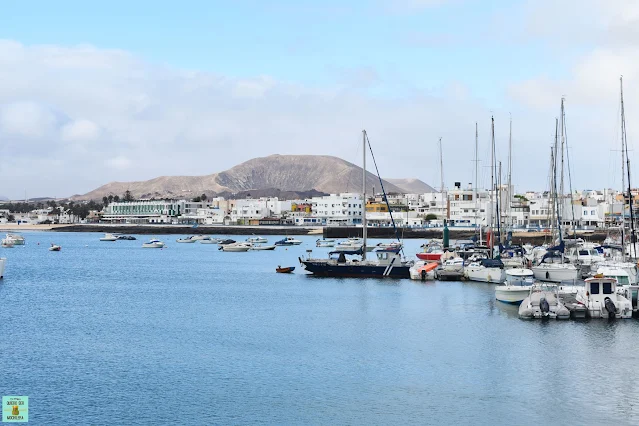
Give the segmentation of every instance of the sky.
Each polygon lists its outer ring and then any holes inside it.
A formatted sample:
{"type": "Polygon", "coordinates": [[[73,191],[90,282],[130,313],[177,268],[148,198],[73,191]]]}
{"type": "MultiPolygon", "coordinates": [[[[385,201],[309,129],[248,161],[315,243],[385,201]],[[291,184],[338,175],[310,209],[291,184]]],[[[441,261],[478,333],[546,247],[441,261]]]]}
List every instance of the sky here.
{"type": "Polygon", "coordinates": [[[162,175],[202,175],[222,171],[251,158],[279,154],[330,154],[360,165],[362,128],[367,130],[383,178],[418,178],[436,187],[440,186],[438,139],[442,138],[445,187],[474,182],[475,122],[479,130],[479,187],[490,187],[490,122],[494,115],[497,155],[507,173],[509,121],[512,116],[512,179],[517,191],[548,189],[550,154],[561,98],[565,97],[571,183],[574,189],[621,188],[619,77],[623,75],[630,158],[634,163],[639,111],[639,2],[629,0],[399,0],[303,1],[266,0],[206,1],[42,1],[4,2],[0,20],[0,195],[16,198],[81,194],[112,181],[146,180],[162,175]]]}

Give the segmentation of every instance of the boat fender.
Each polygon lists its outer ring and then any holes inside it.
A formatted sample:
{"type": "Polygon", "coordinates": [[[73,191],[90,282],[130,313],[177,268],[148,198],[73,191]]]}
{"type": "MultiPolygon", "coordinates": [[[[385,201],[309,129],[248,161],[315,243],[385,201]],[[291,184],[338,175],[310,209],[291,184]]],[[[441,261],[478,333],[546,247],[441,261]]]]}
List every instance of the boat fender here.
{"type": "Polygon", "coordinates": [[[608,317],[612,319],[613,318],[615,318],[616,312],[617,310],[615,305],[613,301],[608,297],[607,296],[604,300],[604,304],[606,309],[608,312],[608,317]]]}
{"type": "Polygon", "coordinates": [[[540,300],[540,305],[539,303],[540,309],[541,311],[544,316],[547,316],[549,313],[550,309],[549,304],[545,297],[542,297],[540,300]]]}
{"type": "Polygon", "coordinates": [[[549,280],[549,272],[547,271],[545,275],[547,280],[548,278],[549,280]]]}
{"type": "Polygon", "coordinates": [[[424,281],[426,280],[426,276],[427,272],[424,270],[422,270],[421,273],[421,280],[424,281]]]}

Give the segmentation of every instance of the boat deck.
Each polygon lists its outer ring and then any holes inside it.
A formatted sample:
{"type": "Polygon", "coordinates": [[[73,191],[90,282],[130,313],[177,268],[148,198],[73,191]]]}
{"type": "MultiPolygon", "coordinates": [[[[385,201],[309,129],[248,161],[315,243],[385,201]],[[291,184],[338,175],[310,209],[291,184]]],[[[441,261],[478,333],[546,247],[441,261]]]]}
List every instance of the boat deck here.
{"type": "Polygon", "coordinates": [[[560,294],[560,299],[566,308],[570,311],[570,315],[572,319],[585,319],[587,315],[587,308],[581,303],[577,301],[575,294],[560,294]]]}

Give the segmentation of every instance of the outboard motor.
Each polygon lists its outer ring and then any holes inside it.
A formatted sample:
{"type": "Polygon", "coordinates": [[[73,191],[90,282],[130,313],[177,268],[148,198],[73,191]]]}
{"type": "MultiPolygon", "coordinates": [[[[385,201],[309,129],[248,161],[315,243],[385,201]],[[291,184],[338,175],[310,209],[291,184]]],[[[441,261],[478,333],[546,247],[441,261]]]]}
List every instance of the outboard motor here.
{"type": "Polygon", "coordinates": [[[540,304],[539,304],[542,315],[542,316],[546,317],[548,316],[550,311],[550,307],[548,302],[545,297],[542,297],[540,300],[540,304]]]}
{"type": "Polygon", "coordinates": [[[608,318],[613,320],[616,316],[616,312],[617,310],[615,305],[613,301],[608,297],[607,296],[604,300],[604,304],[606,309],[608,312],[608,318]]]}
{"type": "Polygon", "coordinates": [[[422,270],[421,273],[421,281],[425,281],[427,276],[427,272],[424,270],[422,270]]]}

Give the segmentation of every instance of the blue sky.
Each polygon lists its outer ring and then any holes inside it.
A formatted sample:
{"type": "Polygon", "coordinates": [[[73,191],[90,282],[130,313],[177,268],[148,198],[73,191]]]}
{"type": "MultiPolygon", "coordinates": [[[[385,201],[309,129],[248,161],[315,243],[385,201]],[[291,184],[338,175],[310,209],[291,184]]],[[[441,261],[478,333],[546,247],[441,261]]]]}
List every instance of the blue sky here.
{"type": "Polygon", "coordinates": [[[475,120],[480,122],[480,155],[486,162],[490,115],[496,115],[498,152],[506,153],[508,116],[514,116],[517,189],[544,189],[547,185],[547,152],[561,95],[566,95],[576,166],[573,173],[578,187],[599,187],[617,184],[612,165],[603,182],[590,173],[604,158],[613,165],[617,127],[618,75],[626,75],[629,96],[639,95],[639,66],[634,61],[638,39],[634,30],[639,12],[633,1],[582,0],[578,9],[572,0],[460,0],[280,1],[203,1],[163,2],[114,0],[107,2],[66,1],[4,2],[0,21],[0,91],[0,151],[12,158],[11,176],[30,193],[82,193],[108,181],[148,179],[161,174],[204,174],[220,171],[255,156],[277,153],[336,155],[355,162],[357,157],[345,154],[344,144],[357,140],[360,129],[366,126],[373,141],[378,141],[382,173],[389,177],[417,177],[431,183],[440,181],[436,163],[429,155],[443,136],[447,180],[470,181],[475,120]],[[55,179],[43,183],[22,172],[26,164],[55,164],[65,170],[55,179]],[[201,151],[200,162],[189,158],[182,145],[201,151]],[[593,159],[591,147],[599,147],[600,155],[593,159]]]}

